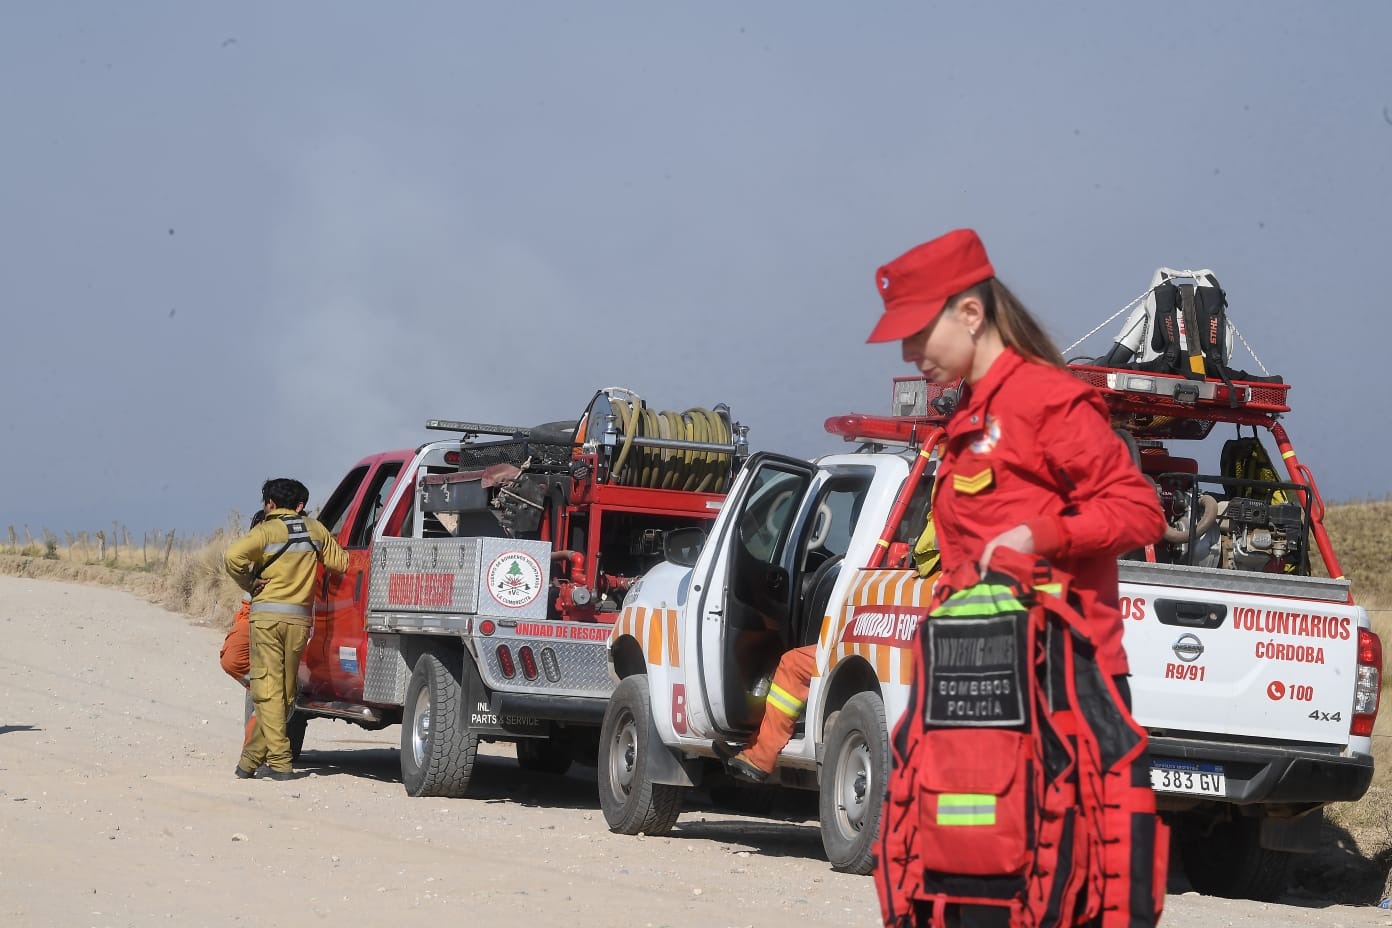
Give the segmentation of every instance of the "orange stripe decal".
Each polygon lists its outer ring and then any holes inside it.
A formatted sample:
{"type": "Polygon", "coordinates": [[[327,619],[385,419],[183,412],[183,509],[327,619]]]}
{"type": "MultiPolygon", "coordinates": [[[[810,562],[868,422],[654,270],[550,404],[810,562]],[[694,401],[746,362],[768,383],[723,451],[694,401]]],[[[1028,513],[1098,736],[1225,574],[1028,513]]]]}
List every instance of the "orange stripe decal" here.
{"type": "Polygon", "coordinates": [[[648,642],[649,660],[654,666],[663,664],[663,618],[661,614],[655,611],[649,616],[648,642]]]}
{"type": "Polygon", "coordinates": [[[638,607],[635,611],[632,632],[635,639],[644,651],[645,661],[651,664],[652,656],[647,649],[647,643],[645,639],[646,607],[638,607]]]}
{"type": "Polygon", "coordinates": [[[681,667],[679,642],[677,635],[677,610],[668,610],[666,614],[667,626],[669,664],[672,668],[681,667]]]}

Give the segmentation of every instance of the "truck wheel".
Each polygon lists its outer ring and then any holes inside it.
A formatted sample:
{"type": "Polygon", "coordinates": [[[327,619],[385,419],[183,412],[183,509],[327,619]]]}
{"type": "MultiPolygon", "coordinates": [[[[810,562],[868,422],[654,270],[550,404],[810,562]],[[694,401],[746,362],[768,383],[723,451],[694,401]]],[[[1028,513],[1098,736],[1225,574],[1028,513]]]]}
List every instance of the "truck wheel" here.
{"type": "Polygon", "coordinates": [[[434,654],[426,653],[417,660],[408,685],[401,734],[400,761],[403,783],[409,796],[463,797],[466,793],[476,756],[478,743],[477,735],[467,729],[463,689],[459,678],[434,654]]]}
{"type": "Polygon", "coordinates": [[[516,742],[516,753],[519,766],[524,770],[531,772],[558,775],[566,773],[571,766],[572,760],[569,742],[555,737],[520,740],[516,742]]]}
{"type": "Polygon", "coordinates": [[[1266,849],[1259,844],[1260,819],[1253,817],[1239,817],[1231,821],[1220,823],[1208,832],[1182,823],[1178,829],[1180,853],[1186,876],[1194,889],[1202,894],[1269,902],[1275,901],[1286,888],[1288,873],[1295,855],[1291,852],[1266,849]]]}
{"type": "Polygon", "coordinates": [[[888,737],[883,705],[878,694],[867,692],[855,695],[831,718],[826,737],[825,763],[822,773],[819,799],[821,836],[828,860],[837,871],[867,875],[873,869],[875,840],[877,835],[888,771],[888,737]]]}
{"type": "Polygon", "coordinates": [[[599,752],[599,787],[601,808],[611,831],[621,834],[663,835],[670,831],[681,811],[683,788],[673,785],[652,783],[648,778],[646,760],[649,751],[663,749],[652,722],[648,680],[644,674],[626,677],[612,694],[602,725],[599,752]]]}
{"type": "Polygon", "coordinates": [[[302,752],[310,716],[301,711],[293,709],[287,721],[286,728],[290,744],[292,761],[298,761],[302,752]]]}

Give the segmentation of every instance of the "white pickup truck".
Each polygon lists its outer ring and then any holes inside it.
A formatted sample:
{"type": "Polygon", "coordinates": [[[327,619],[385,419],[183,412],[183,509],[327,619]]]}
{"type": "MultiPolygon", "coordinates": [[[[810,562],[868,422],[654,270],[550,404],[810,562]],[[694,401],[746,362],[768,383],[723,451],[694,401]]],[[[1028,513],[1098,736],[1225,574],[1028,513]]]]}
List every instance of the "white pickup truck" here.
{"type": "MultiPolygon", "coordinates": [[[[1323,503],[1279,422],[1287,387],[1277,384],[1245,385],[1079,367],[1074,372],[1099,387],[1161,498],[1171,526],[1163,542],[1122,559],[1121,595],[1136,717],[1151,730],[1151,780],[1176,836],[1190,881],[1203,892],[1271,899],[1281,890],[1292,854],[1312,849],[1323,804],[1359,798],[1372,780],[1371,731],[1377,708],[1381,652],[1364,610],[1353,603],[1322,524],[1323,503]],[[1218,423],[1269,435],[1288,469],[1284,480],[1263,463],[1259,441],[1242,435],[1223,444],[1210,464],[1170,452],[1180,446],[1200,447],[1218,423]],[[1315,552],[1334,579],[1313,575],[1315,552]]],[[[828,859],[839,870],[869,872],[888,762],[888,729],[906,706],[911,673],[910,642],[931,598],[931,584],[909,568],[908,550],[924,525],[935,464],[936,426],[926,381],[897,381],[894,417],[849,416],[827,421],[828,430],[861,442],[861,452],[806,461],[770,454],[755,454],[742,471],[708,534],[692,528],[668,534],[665,560],[630,590],[609,641],[609,661],[618,686],[607,707],[600,742],[600,801],[612,831],[662,834],[679,816],[683,789],[723,782],[711,742],[744,740],[762,714],[761,685],[785,649],[816,644],[816,670],[803,721],[780,757],[772,783],[820,791],[821,830],[828,859]]]]}

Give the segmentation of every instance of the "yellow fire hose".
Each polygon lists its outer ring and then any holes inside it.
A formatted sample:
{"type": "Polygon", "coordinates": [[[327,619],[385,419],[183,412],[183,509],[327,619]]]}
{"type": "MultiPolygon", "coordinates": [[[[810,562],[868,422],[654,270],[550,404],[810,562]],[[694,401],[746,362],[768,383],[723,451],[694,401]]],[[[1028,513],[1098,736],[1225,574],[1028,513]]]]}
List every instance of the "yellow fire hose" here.
{"type": "Polygon", "coordinates": [[[609,396],[609,403],[615,417],[615,426],[622,436],[619,452],[610,473],[610,481],[618,485],[717,493],[726,491],[730,482],[731,466],[730,454],[708,450],[643,447],[633,444],[636,437],[667,439],[729,445],[733,439],[731,424],[721,412],[697,407],[681,412],[657,411],[647,408],[636,394],[630,394],[629,400],[609,396]]]}

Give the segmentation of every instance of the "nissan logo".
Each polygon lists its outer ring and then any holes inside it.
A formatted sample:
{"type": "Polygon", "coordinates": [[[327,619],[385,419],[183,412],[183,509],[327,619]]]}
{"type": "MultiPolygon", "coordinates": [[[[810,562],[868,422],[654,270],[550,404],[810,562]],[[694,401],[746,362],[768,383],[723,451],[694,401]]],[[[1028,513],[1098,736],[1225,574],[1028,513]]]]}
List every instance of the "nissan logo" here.
{"type": "Polygon", "coordinates": [[[1173,651],[1178,659],[1187,663],[1197,660],[1204,653],[1204,646],[1196,635],[1187,633],[1177,639],[1172,646],[1173,651]]]}

